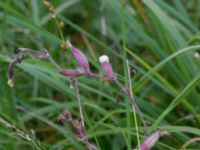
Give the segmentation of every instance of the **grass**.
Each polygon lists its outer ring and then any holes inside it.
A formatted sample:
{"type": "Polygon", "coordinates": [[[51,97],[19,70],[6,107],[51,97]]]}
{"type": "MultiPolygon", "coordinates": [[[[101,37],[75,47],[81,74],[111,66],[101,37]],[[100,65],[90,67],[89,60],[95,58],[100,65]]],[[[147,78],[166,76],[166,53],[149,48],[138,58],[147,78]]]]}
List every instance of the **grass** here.
{"type": "MultiPolygon", "coordinates": [[[[112,0],[104,1],[57,0],[53,2],[58,18],[58,23],[62,20],[65,24],[63,35],[65,40],[70,39],[72,43],[86,54],[90,62],[93,72],[103,72],[97,59],[102,54],[108,55],[119,80],[126,87],[129,82],[126,60],[129,60],[129,65],[137,71],[131,78],[132,91],[145,117],[151,131],[158,129],[168,131],[170,135],[162,138],[155,145],[154,149],[179,149],[190,140],[200,136],[200,112],[199,103],[200,95],[199,91],[200,79],[200,58],[193,55],[199,52],[199,32],[200,8],[197,0],[175,0],[167,1],[155,0],[149,1],[145,0],[123,1],[112,0]]],[[[49,62],[29,58],[15,66],[15,88],[8,88],[6,73],[10,59],[16,47],[27,47],[40,50],[44,48],[48,49],[54,59],[64,68],[72,68],[77,66],[69,50],[63,51],[60,47],[63,40],[56,24],[41,0],[20,1],[8,0],[1,0],[0,6],[0,118],[14,125],[21,131],[31,137],[34,143],[20,137],[4,123],[0,122],[0,149],[36,149],[38,145],[43,149],[85,149],[85,145],[73,137],[74,133],[68,124],[61,125],[57,120],[57,116],[65,109],[69,109],[74,118],[80,118],[74,90],[70,89],[69,77],[61,76],[49,62]],[[34,129],[34,134],[30,131],[34,129]]],[[[132,110],[127,98],[120,94],[120,103],[116,103],[115,93],[119,93],[118,88],[107,82],[80,77],[79,82],[81,100],[87,133],[90,142],[96,145],[100,149],[132,149],[137,147],[138,137],[135,131],[136,125],[142,131],[142,124],[138,115],[135,126],[132,110]]],[[[194,142],[186,147],[186,149],[200,149],[200,143],[194,142]]],[[[147,137],[140,132],[139,139],[141,143],[147,137]]]]}

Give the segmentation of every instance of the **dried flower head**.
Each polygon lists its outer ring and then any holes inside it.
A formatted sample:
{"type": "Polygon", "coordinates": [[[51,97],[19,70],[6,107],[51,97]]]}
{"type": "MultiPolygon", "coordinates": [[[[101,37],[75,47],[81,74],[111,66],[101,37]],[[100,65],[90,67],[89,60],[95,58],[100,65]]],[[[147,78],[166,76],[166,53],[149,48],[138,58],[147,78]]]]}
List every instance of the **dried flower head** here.
{"type": "Polygon", "coordinates": [[[161,137],[166,135],[170,135],[169,134],[167,131],[156,131],[156,132],[147,137],[144,141],[140,146],[141,150],[150,150],[160,138],[161,137]]]}
{"type": "Polygon", "coordinates": [[[99,62],[100,62],[105,75],[112,80],[115,80],[116,78],[113,72],[112,67],[109,62],[109,57],[107,55],[103,55],[99,57],[99,62]]]}
{"type": "Polygon", "coordinates": [[[52,58],[48,52],[47,50],[41,51],[31,50],[33,49],[27,48],[18,48],[16,52],[18,52],[12,56],[12,59],[9,65],[7,73],[8,80],[7,84],[11,87],[15,86],[14,85],[13,81],[14,71],[14,65],[21,63],[28,55],[27,55],[28,53],[32,54],[35,58],[40,59],[44,59],[49,60],[52,64],[56,66],[56,68],[60,71],[61,69],[57,64],[52,58]]]}
{"type": "Polygon", "coordinates": [[[60,114],[57,119],[58,119],[58,121],[62,122],[66,121],[66,119],[64,115],[62,114],[60,114]]]}
{"type": "Polygon", "coordinates": [[[52,4],[49,0],[44,0],[44,4],[48,9],[52,18],[56,18],[56,15],[55,10],[52,4]]]}
{"type": "Polygon", "coordinates": [[[48,0],[44,0],[44,4],[47,8],[50,7],[50,2],[48,0]]]}
{"type": "Polygon", "coordinates": [[[14,86],[13,79],[14,74],[14,70],[13,68],[15,64],[21,63],[21,61],[25,59],[27,55],[27,51],[24,49],[18,49],[17,52],[17,54],[13,55],[12,58],[11,63],[9,65],[7,73],[8,80],[7,83],[10,87],[13,87],[14,86]]]}
{"type": "Polygon", "coordinates": [[[62,42],[60,45],[60,47],[64,50],[66,50],[68,47],[66,43],[67,42],[62,42]]]}

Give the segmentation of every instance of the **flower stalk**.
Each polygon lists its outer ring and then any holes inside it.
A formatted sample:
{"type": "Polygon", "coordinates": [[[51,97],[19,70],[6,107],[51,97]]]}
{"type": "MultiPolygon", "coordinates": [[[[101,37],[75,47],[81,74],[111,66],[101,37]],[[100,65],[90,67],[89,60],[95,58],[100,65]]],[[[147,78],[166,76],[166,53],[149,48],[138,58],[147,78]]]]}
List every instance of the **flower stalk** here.
{"type": "MultiPolygon", "coordinates": [[[[144,127],[145,133],[148,134],[148,130],[142,113],[136,102],[132,92],[130,92],[123,87],[117,79],[110,63],[109,60],[108,56],[104,55],[99,58],[102,68],[104,72],[104,76],[99,75],[91,72],[89,63],[86,56],[84,55],[85,54],[73,46],[72,45],[68,40],[66,43],[67,47],[71,49],[72,54],[78,63],[79,65],[77,68],[73,69],[62,69],[50,55],[47,50],[43,51],[39,51],[33,50],[29,48],[19,48],[18,50],[19,52],[12,57],[12,60],[8,68],[8,83],[11,87],[12,85],[12,81],[14,74],[13,66],[16,64],[20,63],[26,58],[28,53],[30,53],[37,59],[45,59],[49,61],[57,68],[58,72],[62,75],[69,76],[73,84],[77,98],[78,108],[79,108],[81,124],[84,134],[85,134],[86,130],[85,126],[84,121],[83,113],[81,104],[80,95],[78,87],[78,82],[76,78],[81,76],[85,76],[89,78],[97,78],[101,80],[105,80],[113,82],[120,90],[120,91],[128,97],[131,103],[134,110],[138,113],[144,127]]],[[[86,139],[86,144],[88,141],[86,135],[85,135],[86,139]]],[[[130,88],[131,90],[131,85],[130,88]]]]}
{"type": "Polygon", "coordinates": [[[121,92],[125,94],[130,100],[132,105],[134,108],[138,113],[140,117],[145,130],[145,133],[148,134],[148,128],[146,124],[145,120],[143,116],[143,114],[138,106],[134,97],[135,96],[130,95],[132,94],[126,90],[118,81],[115,75],[114,74],[111,64],[110,65],[108,56],[104,55],[103,55],[99,57],[99,60],[102,66],[102,68],[106,77],[111,81],[119,88],[121,92]]]}
{"type": "MultiPolygon", "coordinates": [[[[132,104],[132,107],[134,118],[136,133],[137,140],[139,147],[138,146],[139,150],[141,149],[140,146],[140,142],[139,133],[137,121],[136,112],[135,108],[132,104]]],[[[127,59],[127,63],[128,75],[129,87],[130,93],[130,97],[133,98],[132,86],[131,79],[131,70],[130,72],[129,63],[127,59]]]]}
{"type": "Polygon", "coordinates": [[[75,92],[76,93],[77,101],[79,109],[80,116],[81,124],[84,129],[84,133],[85,131],[85,125],[84,120],[82,107],[81,103],[79,90],[78,85],[78,80],[77,79],[73,79],[72,81],[74,86],[75,92]]]}

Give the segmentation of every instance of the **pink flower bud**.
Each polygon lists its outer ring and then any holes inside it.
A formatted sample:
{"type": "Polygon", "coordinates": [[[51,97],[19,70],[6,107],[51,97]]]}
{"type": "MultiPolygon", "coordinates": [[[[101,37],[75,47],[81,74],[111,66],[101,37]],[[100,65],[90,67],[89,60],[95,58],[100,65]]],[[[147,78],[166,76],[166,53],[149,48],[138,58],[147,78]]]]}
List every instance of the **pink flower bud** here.
{"type": "Polygon", "coordinates": [[[109,62],[109,57],[105,55],[103,55],[99,57],[99,60],[102,66],[104,72],[107,77],[113,80],[117,79],[116,78],[113,72],[112,67],[109,62]]]}
{"type": "Polygon", "coordinates": [[[90,72],[89,63],[85,55],[79,50],[73,47],[72,48],[72,53],[75,58],[79,64],[86,72],[90,72]]]}
{"type": "Polygon", "coordinates": [[[61,74],[67,76],[72,77],[76,77],[81,75],[82,74],[80,69],[64,69],[60,71],[61,74]]]}
{"type": "Polygon", "coordinates": [[[141,150],[150,150],[160,138],[161,137],[165,135],[168,135],[169,133],[165,131],[158,131],[152,134],[144,140],[144,141],[140,146],[141,150]]]}

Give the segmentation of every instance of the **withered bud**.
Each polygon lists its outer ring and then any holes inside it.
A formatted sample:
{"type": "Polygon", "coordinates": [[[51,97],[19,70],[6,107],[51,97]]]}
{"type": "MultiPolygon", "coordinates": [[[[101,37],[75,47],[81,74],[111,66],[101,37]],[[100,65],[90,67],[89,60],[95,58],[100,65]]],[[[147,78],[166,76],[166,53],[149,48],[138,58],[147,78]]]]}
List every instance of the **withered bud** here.
{"type": "Polygon", "coordinates": [[[66,42],[62,42],[60,46],[63,50],[65,50],[69,47],[68,46],[66,42]]]}
{"type": "Polygon", "coordinates": [[[58,27],[61,29],[65,28],[64,27],[64,22],[62,21],[61,20],[58,27]]]}
{"type": "Polygon", "coordinates": [[[62,45],[60,45],[62,49],[67,50],[65,49],[72,48],[73,47],[69,40],[67,41],[60,44],[62,45]]]}
{"type": "Polygon", "coordinates": [[[59,115],[57,119],[62,122],[67,121],[68,122],[73,120],[71,114],[69,110],[65,109],[62,114],[59,115]]]}
{"type": "Polygon", "coordinates": [[[63,114],[60,114],[57,119],[59,120],[57,121],[63,122],[67,119],[65,117],[63,114]]]}
{"type": "Polygon", "coordinates": [[[50,3],[48,0],[44,0],[44,5],[48,8],[49,8],[51,4],[50,3]]]}
{"type": "Polygon", "coordinates": [[[44,4],[48,9],[52,18],[56,18],[56,14],[53,6],[51,2],[47,0],[44,0],[44,4]]]}
{"type": "Polygon", "coordinates": [[[56,16],[55,12],[52,12],[51,15],[52,18],[56,18],[56,16]]]}
{"type": "Polygon", "coordinates": [[[13,64],[14,63],[11,63],[8,68],[7,74],[8,78],[7,84],[11,87],[13,87],[14,86],[13,79],[12,79],[14,75],[13,64]]]}
{"type": "Polygon", "coordinates": [[[53,6],[52,3],[49,8],[50,16],[51,14],[52,18],[56,18],[56,14],[53,6]]]}
{"type": "Polygon", "coordinates": [[[9,79],[12,79],[14,75],[13,64],[14,63],[11,63],[8,68],[7,75],[9,79]]]}
{"type": "Polygon", "coordinates": [[[43,51],[39,51],[33,50],[29,48],[18,48],[17,51],[17,53],[12,56],[12,59],[9,65],[7,73],[8,81],[9,82],[7,82],[9,86],[13,87],[14,84],[13,83],[14,69],[13,68],[15,64],[19,64],[20,63],[26,58],[28,53],[31,53],[35,58],[40,59],[44,59],[49,60],[52,64],[56,66],[56,67],[59,71],[62,70],[52,58],[48,52],[47,50],[43,51]]]}
{"type": "Polygon", "coordinates": [[[63,114],[66,118],[68,120],[72,120],[72,116],[69,110],[65,109],[63,113],[63,114]]]}

